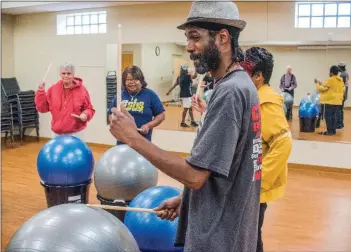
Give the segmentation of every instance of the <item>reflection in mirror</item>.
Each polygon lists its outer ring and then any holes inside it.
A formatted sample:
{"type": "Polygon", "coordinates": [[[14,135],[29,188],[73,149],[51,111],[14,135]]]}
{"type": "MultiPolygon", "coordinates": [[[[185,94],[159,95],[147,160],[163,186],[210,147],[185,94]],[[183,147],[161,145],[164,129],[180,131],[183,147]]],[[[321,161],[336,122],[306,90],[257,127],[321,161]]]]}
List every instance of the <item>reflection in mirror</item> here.
{"type": "MultiPolygon", "coordinates": [[[[165,110],[166,119],[156,128],[171,130],[190,131],[196,132],[201,116],[199,112],[190,110],[191,100],[189,99],[196,91],[199,84],[206,86],[205,92],[213,88],[213,81],[208,72],[203,81],[199,83],[201,76],[195,73],[193,62],[190,59],[185,47],[185,43],[147,43],[143,44],[123,44],[122,64],[124,69],[128,66],[135,65],[141,68],[149,89],[155,92],[161,101],[165,110]]],[[[332,65],[337,65],[341,62],[346,62],[346,71],[351,62],[350,48],[315,46],[294,46],[278,45],[276,46],[264,46],[274,55],[274,68],[270,84],[278,94],[283,94],[282,89],[290,89],[284,85],[288,79],[287,73],[290,71],[296,79],[296,87],[292,91],[292,106],[288,113],[288,118],[294,139],[301,139],[321,141],[351,141],[351,129],[346,128],[351,122],[351,111],[347,109],[351,104],[350,99],[344,100],[344,127],[337,130],[336,135],[326,136],[317,134],[326,129],[326,123],[320,112],[314,127],[314,132],[301,132],[299,117],[299,103],[308,96],[318,97],[314,81],[315,77],[323,82],[329,79],[329,70],[332,65]]],[[[107,45],[106,56],[106,76],[109,71],[115,71],[116,67],[117,48],[115,44],[107,45]]],[[[241,46],[243,50],[256,45],[245,45],[241,46]]],[[[107,97],[107,109],[110,102],[107,97]]],[[[210,97],[208,92],[204,97],[210,97]]]]}
{"type": "MultiPolygon", "coordinates": [[[[164,107],[158,93],[159,87],[164,86],[165,79],[172,78],[172,73],[164,73],[160,76],[153,74],[149,65],[156,68],[162,68],[162,62],[150,61],[149,55],[151,47],[142,45],[134,44],[136,45],[122,45],[122,67],[123,71],[121,75],[122,83],[121,82],[122,90],[116,90],[115,94],[107,100],[107,112],[108,118],[111,113],[111,109],[117,106],[116,101],[116,93],[121,96],[121,102],[125,105],[127,110],[133,117],[139,132],[142,135],[147,139],[151,141],[152,137],[153,129],[158,126],[164,121],[165,115],[164,107]],[[149,77],[145,78],[145,77],[147,72],[149,77]],[[143,62],[144,58],[148,61],[143,62]]],[[[107,45],[106,62],[106,72],[116,67],[117,58],[116,49],[116,45],[107,45]]],[[[158,57],[160,54],[160,50],[156,50],[153,45],[153,51],[158,57]]]]}
{"type": "MultiPolygon", "coordinates": [[[[168,117],[169,119],[158,126],[163,128],[165,123],[170,125],[175,130],[179,129],[181,124],[183,111],[177,106],[182,106],[182,102],[186,104],[187,110],[186,116],[190,118],[194,115],[190,113],[191,101],[191,95],[195,92],[198,82],[199,76],[195,76],[186,82],[186,78],[182,78],[184,85],[176,85],[170,93],[169,91],[179,78],[181,66],[186,67],[191,74],[195,73],[194,69],[184,45],[175,43],[163,43],[151,44],[124,44],[122,47],[122,70],[133,65],[140,67],[147,83],[147,88],[155,92],[162,102],[165,109],[169,107],[177,107],[177,111],[173,111],[168,117]],[[189,97],[182,97],[190,99],[180,99],[180,95],[189,97]],[[173,119],[174,123],[168,121],[173,119]],[[179,114],[179,117],[172,115],[179,114]],[[181,94],[180,90],[183,90],[183,94],[181,94]],[[186,90],[188,90],[186,95],[186,90]]],[[[106,48],[106,75],[116,70],[117,65],[117,48],[116,44],[109,44],[106,48]]],[[[198,113],[195,118],[188,124],[194,127],[186,127],[191,130],[195,130],[197,125],[196,121],[200,120],[198,113]]],[[[112,94],[108,94],[106,109],[110,108],[112,94]]],[[[109,75],[107,79],[113,83],[109,75]]],[[[106,89],[113,90],[112,86],[106,89]]]]}

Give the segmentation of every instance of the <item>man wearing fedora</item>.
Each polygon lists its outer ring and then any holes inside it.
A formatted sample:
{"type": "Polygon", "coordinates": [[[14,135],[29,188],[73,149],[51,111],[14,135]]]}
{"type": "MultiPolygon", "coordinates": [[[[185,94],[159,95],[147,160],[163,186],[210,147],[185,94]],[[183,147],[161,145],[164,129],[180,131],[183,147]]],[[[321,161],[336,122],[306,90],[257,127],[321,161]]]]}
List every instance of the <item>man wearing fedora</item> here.
{"type": "Polygon", "coordinates": [[[184,184],[183,194],[167,200],[155,209],[160,218],[173,220],[179,216],[175,246],[184,246],[184,252],[255,252],[257,244],[261,178],[262,151],[260,105],[257,91],[248,74],[242,70],[239,63],[245,59],[238,42],[240,33],[245,27],[246,22],[239,19],[239,12],[234,2],[206,1],[195,1],[192,5],[187,21],[177,28],[185,31],[187,39],[187,50],[198,74],[204,74],[210,71],[216,81],[211,98],[206,107],[204,101],[198,97],[193,97],[193,106],[203,113],[194,144],[190,156],[185,159],[161,149],[139,135],[133,119],[122,106],[121,111],[114,109],[109,131],[118,139],[137,151],[164,173],[184,184]]]}

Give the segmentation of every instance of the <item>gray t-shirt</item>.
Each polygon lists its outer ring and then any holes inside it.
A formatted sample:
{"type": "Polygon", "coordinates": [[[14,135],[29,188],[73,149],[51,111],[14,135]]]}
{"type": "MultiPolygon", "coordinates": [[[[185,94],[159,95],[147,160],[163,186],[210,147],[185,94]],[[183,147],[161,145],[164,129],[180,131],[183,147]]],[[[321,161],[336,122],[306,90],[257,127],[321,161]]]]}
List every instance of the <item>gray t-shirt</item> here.
{"type": "Polygon", "coordinates": [[[230,73],[216,84],[205,115],[190,155],[187,160],[192,166],[201,169],[207,169],[211,171],[211,175],[200,190],[192,190],[188,188],[184,188],[177,235],[175,245],[185,245],[183,252],[255,252],[257,244],[257,231],[260,195],[262,155],[260,105],[257,91],[249,76],[244,72],[239,70],[230,73]]]}

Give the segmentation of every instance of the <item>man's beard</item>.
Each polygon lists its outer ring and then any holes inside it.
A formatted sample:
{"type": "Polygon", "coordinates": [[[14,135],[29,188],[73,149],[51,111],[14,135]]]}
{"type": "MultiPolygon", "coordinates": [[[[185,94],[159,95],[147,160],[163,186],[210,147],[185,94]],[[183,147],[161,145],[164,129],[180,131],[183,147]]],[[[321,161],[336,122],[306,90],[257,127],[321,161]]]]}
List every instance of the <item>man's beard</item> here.
{"type": "Polygon", "coordinates": [[[214,42],[215,41],[210,41],[209,46],[205,49],[203,53],[192,53],[190,54],[190,58],[193,62],[194,61],[194,65],[195,69],[198,74],[204,74],[210,71],[215,71],[219,68],[220,60],[220,53],[214,42]]]}

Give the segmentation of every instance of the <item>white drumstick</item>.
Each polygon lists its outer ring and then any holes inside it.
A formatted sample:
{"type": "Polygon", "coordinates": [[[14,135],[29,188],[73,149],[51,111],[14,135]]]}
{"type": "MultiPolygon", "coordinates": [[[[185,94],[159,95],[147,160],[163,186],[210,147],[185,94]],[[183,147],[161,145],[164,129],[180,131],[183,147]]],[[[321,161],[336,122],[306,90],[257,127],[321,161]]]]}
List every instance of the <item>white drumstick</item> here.
{"type": "MultiPolygon", "coordinates": [[[[118,28],[117,45],[117,80],[116,99],[116,103],[118,111],[120,111],[121,102],[122,90],[122,70],[123,72],[122,65],[122,25],[120,24],[118,24],[118,28]]],[[[112,112],[112,118],[115,119],[115,116],[112,112]]],[[[141,131],[141,129],[136,129],[139,131],[141,131]]]]}
{"type": "MultiPolygon", "coordinates": [[[[153,213],[157,213],[156,211],[150,208],[138,208],[132,207],[114,206],[107,205],[89,204],[85,204],[89,207],[92,207],[105,209],[119,211],[129,211],[136,212],[153,213]]],[[[160,212],[164,210],[159,211],[160,212]]]]}
{"type": "Polygon", "coordinates": [[[122,91],[122,68],[122,37],[121,24],[118,24],[118,28],[117,45],[117,82],[116,101],[117,108],[120,112],[121,99],[122,91]]]}
{"type": "Polygon", "coordinates": [[[205,76],[205,74],[204,74],[200,76],[198,85],[196,93],[196,97],[200,97],[201,95],[202,88],[203,89],[205,89],[201,87],[201,85],[205,76]]]}
{"type": "Polygon", "coordinates": [[[52,63],[50,63],[45,74],[43,78],[43,82],[45,82],[47,75],[50,70],[52,63]]]}
{"type": "Polygon", "coordinates": [[[71,114],[71,116],[75,117],[80,119],[80,116],[75,114],[71,114]]]}

